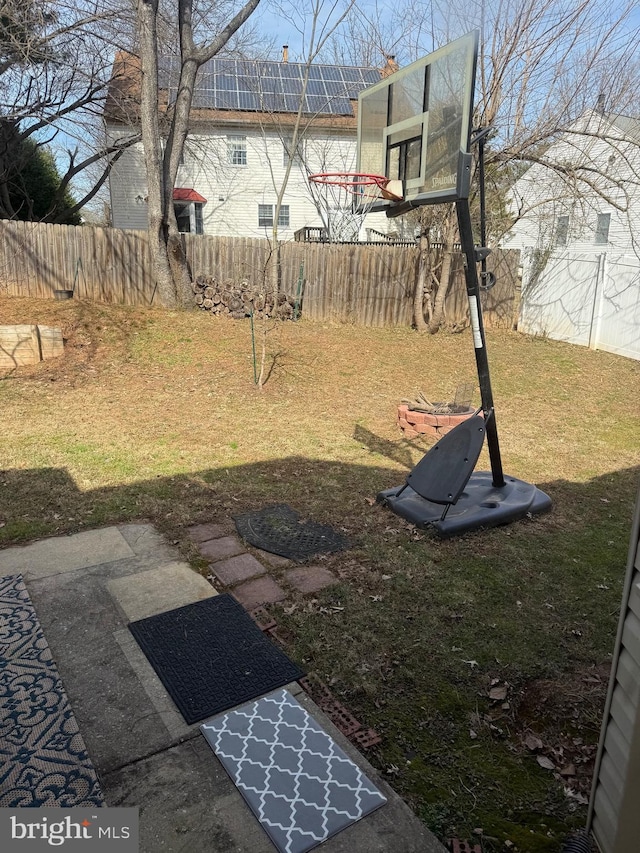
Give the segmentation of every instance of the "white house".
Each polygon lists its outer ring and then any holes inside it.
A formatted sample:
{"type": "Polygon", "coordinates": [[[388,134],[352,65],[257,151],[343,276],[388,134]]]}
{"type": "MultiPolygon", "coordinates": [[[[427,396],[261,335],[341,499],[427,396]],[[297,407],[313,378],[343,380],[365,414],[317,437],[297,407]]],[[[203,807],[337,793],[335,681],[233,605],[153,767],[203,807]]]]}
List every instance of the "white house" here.
{"type": "Polygon", "coordinates": [[[594,110],[584,115],[541,155],[541,162],[531,166],[514,185],[511,198],[512,210],[519,218],[501,245],[522,250],[522,297],[519,329],[529,334],[539,334],[640,359],[640,120],[594,110]]]}
{"type": "MultiPolygon", "coordinates": [[[[309,69],[300,140],[296,151],[292,151],[292,133],[300,101],[306,65],[287,62],[286,50],[281,62],[214,58],[200,70],[191,117],[191,126],[177,180],[174,202],[180,230],[198,234],[256,237],[271,237],[275,204],[289,158],[294,158],[278,221],[278,239],[292,239],[299,229],[329,227],[343,239],[366,238],[366,227],[385,233],[393,227],[383,214],[370,214],[366,219],[352,214],[351,196],[340,211],[330,198],[318,205],[311,193],[307,175],[317,172],[352,171],[356,164],[357,93],[379,80],[384,71],[370,68],[312,65],[309,69]]],[[[128,149],[114,165],[110,177],[112,226],[140,230],[147,227],[146,182],[142,147],[139,142],[128,149]]],[[[130,136],[132,132],[123,100],[134,92],[139,65],[135,57],[121,52],[114,65],[112,93],[105,111],[106,132],[110,142],[130,136]],[[122,81],[131,80],[128,92],[122,81]]],[[[162,60],[160,81],[163,98],[170,104],[175,95],[177,68],[169,59],[162,60]]]]}
{"type": "Polygon", "coordinates": [[[605,114],[594,109],[581,118],[541,155],[541,162],[530,167],[512,188],[512,208],[520,216],[504,243],[511,248],[533,247],[538,249],[565,248],[587,252],[601,252],[603,246],[616,251],[635,251],[637,227],[640,223],[640,119],[605,114]]]}

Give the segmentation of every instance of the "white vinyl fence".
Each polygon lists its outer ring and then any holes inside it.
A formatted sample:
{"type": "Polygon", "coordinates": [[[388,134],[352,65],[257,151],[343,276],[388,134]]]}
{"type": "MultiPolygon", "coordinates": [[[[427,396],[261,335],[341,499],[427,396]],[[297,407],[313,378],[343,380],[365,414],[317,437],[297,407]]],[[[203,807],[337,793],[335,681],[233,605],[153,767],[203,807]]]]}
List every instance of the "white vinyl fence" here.
{"type": "Polygon", "coordinates": [[[611,352],[640,360],[640,260],[636,256],[610,252],[594,253],[557,250],[547,257],[525,250],[523,261],[523,284],[518,330],[527,334],[540,335],[611,352]]]}

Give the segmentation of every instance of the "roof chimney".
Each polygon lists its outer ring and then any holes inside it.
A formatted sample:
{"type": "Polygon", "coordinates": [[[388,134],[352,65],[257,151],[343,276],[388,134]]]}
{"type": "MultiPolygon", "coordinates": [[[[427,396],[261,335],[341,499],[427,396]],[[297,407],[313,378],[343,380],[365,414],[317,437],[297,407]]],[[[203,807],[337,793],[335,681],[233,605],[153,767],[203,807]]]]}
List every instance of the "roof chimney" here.
{"type": "Polygon", "coordinates": [[[601,92],[598,96],[596,108],[596,112],[600,114],[600,115],[604,115],[605,111],[605,94],[601,92]]]}
{"type": "Polygon", "coordinates": [[[386,58],[386,63],[384,67],[380,71],[381,77],[384,78],[388,77],[399,69],[398,63],[396,62],[395,55],[388,55],[386,58]]]}
{"type": "Polygon", "coordinates": [[[282,62],[284,63],[288,63],[288,52],[289,50],[288,45],[283,45],[282,52],[283,50],[282,57],[282,62]]]}

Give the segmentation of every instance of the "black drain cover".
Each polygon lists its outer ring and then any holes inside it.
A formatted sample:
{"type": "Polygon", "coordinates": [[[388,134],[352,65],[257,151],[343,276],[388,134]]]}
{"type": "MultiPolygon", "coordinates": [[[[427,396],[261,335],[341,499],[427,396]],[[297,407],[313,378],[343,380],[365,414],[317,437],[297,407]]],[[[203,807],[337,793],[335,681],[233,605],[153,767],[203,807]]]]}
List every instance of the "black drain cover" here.
{"type": "Polygon", "coordinates": [[[257,511],[250,512],[234,517],[237,529],[243,539],[250,544],[265,551],[301,562],[319,553],[328,553],[343,550],[349,547],[348,539],[341,533],[328,526],[311,521],[301,521],[298,513],[286,504],[276,504],[257,511]]]}

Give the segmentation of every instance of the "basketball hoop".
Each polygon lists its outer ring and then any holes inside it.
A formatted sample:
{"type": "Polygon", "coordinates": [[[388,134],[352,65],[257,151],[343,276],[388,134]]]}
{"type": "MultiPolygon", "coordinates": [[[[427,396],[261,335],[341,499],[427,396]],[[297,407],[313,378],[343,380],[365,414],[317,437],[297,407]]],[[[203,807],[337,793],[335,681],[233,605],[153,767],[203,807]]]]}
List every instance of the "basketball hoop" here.
{"type": "Polygon", "coordinates": [[[404,198],[402,182],[398,180],[391,180],[382,175],[352,172],[330,172],[309,175],[310,187],[319,213],[324,223],[328,242],[353,242],[358,240],[360,229],[365,218],[370,212],[376,201],[383,199],[390,201],[400,201],[404,198]]]}

